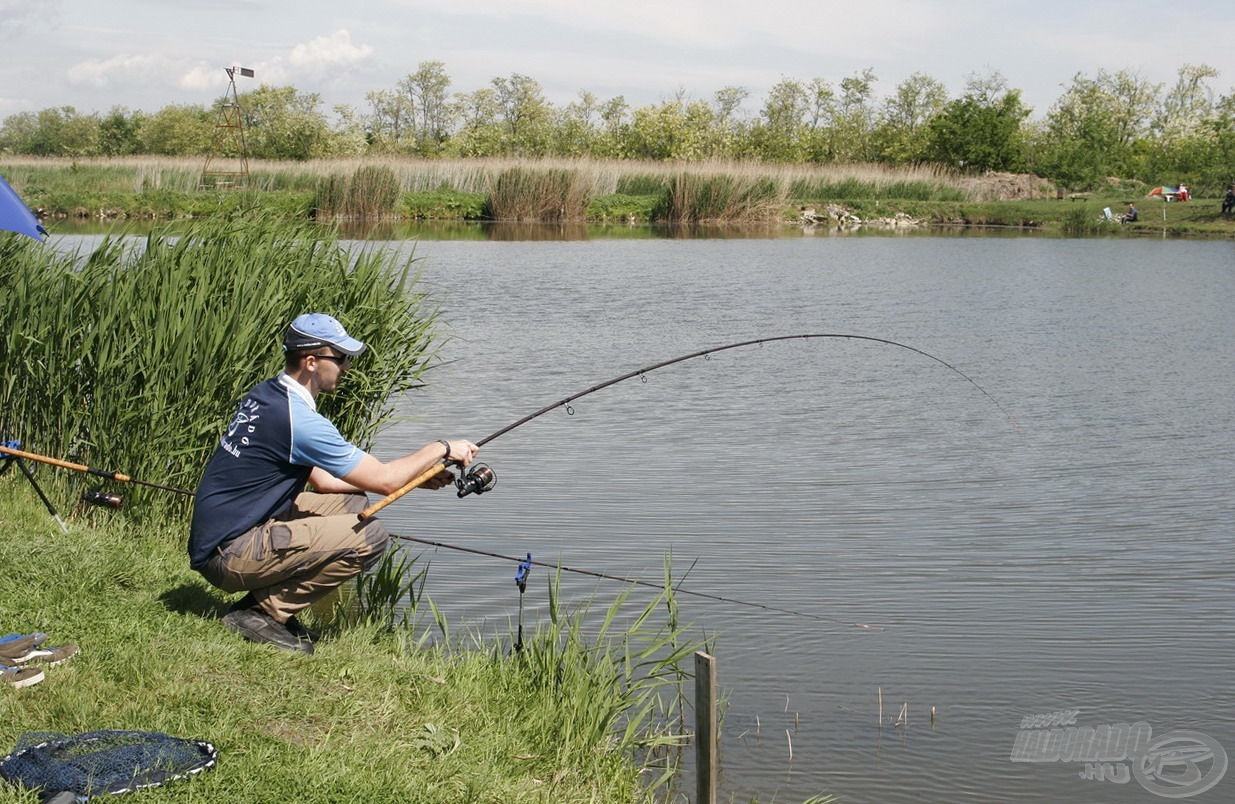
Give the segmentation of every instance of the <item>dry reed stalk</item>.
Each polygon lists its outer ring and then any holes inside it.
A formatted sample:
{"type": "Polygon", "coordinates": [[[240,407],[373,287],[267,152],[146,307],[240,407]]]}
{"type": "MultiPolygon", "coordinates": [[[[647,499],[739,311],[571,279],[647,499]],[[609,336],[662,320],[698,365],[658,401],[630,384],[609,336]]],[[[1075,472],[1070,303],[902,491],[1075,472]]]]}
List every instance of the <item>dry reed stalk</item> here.
{"type": "MultiPolygon", "coordinates": [[[[482,192],[501,172],[515,168],[577,171],[590,184],[595,195],[615,194],[619,183],[630,177],[651,177],[665,183],[685,171],[752,182],[763,179],[788,188],[796,182],[833,183],[852,180],[879,186],[907,182],[935,183],[960,190],[973,187],[973,179],[934,165],[893,167],[871,164],[782,165],[747,161],[712,160],[696,162],[547,158],[424,159],[415,157],[382,155],[300,161],[250,160],[251,187],[270,189],[294,184],[310,190],[320,180],[332,174],[351,175],[362,168],[379,167],[393,171],[403,192],[424,192],[448,187],[464,192],[482,192]]],[[[201,157],[136,156],[71,158],[5,155],[0,160],[6,166],[32,170],[80,167],[105,167],[140,175],[141,185],[146,188],[196,186],[204,163],[201,157]]]]}

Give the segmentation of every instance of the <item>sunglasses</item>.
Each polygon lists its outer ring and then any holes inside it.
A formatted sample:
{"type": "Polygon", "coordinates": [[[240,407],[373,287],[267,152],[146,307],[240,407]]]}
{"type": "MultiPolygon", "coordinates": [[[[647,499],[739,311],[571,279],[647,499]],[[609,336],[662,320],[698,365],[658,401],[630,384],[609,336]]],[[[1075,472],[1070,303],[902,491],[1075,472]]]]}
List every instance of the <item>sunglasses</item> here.
{"type": "Polygon", "coordinates": [[[329,360],[341,365],[343,364],[350,363],[351,359],[351,355],[345,355],[341,356],[326,354],[313,354],[313,356],[320,360],[329,360]]]}

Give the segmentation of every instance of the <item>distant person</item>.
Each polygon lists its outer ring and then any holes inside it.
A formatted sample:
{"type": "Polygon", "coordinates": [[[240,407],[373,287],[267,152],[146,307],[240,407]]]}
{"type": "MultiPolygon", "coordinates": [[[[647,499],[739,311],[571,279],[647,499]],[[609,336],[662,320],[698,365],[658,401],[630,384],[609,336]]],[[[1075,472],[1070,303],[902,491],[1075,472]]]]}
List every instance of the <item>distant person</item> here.
{"type": "Polygon", "coordinates": [[[1222,204],[1221,210],[1222,214],[1229,214],[1235,210],[1235,184],[1228,185],[1222,204]]]}
{"type": "Polygon", "coordinates": [[[1133,203],[1129,203],[1127,212],[1120,217],[1120,223],[1129,223],[1139,221],[1139,211],[1133,203]]]}
{"type": "MultiPolygon", "coordinates": [[[[388,495],[441,462],[469,466],[479,447],[464,439],[434,441],[407,455],[384,462],[347,441],[315,407],[318,394],[335,390],[366,345],[348,334],[338,321],[326,314],[312,313],[298,316],[284,332],[284,372],[255,386],[241,401],[206,468],[196,493],[188,548],[191,566],[213,585],[227,592],[248,592],[222,617],[223,626],[248,640],[302,653],[313,653],[313,636],[297,621],[296,614],[377,562],[388,548],[389,533],[379,519],[357,520],[367,505],[366,491],[388,495]]],[[[444,488],[454,478],[444,469],[424,484],[425,488],[444,488]]]]}

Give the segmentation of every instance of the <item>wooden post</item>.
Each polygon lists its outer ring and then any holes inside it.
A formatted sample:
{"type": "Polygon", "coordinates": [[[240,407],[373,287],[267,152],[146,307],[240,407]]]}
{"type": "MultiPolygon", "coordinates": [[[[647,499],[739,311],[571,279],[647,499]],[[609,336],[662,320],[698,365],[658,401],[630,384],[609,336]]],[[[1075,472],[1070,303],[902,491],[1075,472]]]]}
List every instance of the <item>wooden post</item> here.
{"type": "Polygon", "coordinates": [[[695,686],[696,738],[697,804],[715,804],[716,800],[718,777],[717,757],[718,749],[715,667],[715,657],[699,650],[695,655],[696,682],[695,686]]]}

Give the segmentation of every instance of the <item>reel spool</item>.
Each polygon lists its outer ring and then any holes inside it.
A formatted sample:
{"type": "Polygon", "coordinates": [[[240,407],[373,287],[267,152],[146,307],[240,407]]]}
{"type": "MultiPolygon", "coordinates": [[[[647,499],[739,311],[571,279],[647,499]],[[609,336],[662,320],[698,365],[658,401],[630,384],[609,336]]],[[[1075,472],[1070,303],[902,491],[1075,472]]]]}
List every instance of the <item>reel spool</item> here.
{"type": "Polygon", "coordinates": [[[88,490],[82,493],[81,502],[91,505],[119,510],[123,505],[123,497],[119,494],[112,492],[108,492],[100,487],[88,490]]]}
{"type": "Polygon", "coordinates": [[[482,494],[492,489],[496,484],[496,475],[493,469],[486,464],[474,464],[465,470],[461,470],[455,482],[457,489],[457,497],[462,498],[472,493],[482,494]]]}

